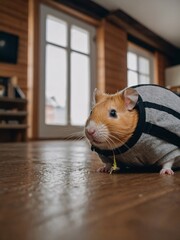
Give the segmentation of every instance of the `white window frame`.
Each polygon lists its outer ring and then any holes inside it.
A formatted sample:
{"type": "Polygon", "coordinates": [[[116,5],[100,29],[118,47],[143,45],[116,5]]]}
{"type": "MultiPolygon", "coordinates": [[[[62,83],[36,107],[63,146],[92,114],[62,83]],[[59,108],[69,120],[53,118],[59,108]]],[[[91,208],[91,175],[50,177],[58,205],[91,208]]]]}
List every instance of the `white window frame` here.
{"type": "MultiPolygon", "coordinates": [[[[88,24],[68,15],[61,12],[57,10],[51,8],[41,3],[40,8],[40,67],[39,102],[39,109],[38,134],[39,138],[65,138],[69,136],[73,133],[83,131],[83,126],[72,126],[69,121],[70,117],[70,59],[70,55],[71,51],[70,46],[70,30],[72,25],[75,25],[88,31],[90,35],[90,92],[90,96],[93,96],[93,91],[96,85],[96,71],[95,43],[94,39],[95,39],[96,30],[95,27],[88,24]],[[67,53],[68,57],[67,62],[67,94],[68,120],[68,124],[64,126],[56,125],[49,125],[45,124],[45,61],[45,57],[46,50],[45,52],[46,44],[46,16],[51,15],[62,20],[67,22],[68,26],[68,42],[67,53]]],[[[90,102],[89,111],[90,109],[92,100],[90,98],[90,102]]]]}
{"type": "MultiPolygon", "coordinates": [[[[127,74],[129,70],[130,71],[137,73],[138,77],[138,85],[140,81],[139,78],[140,75],[149,76],[150,80],[149,84],[155,83],[154,82],[154,76],[155,78],[154,69],[154,54],[145,49],[142,48],[134,44],[130,43],[128,43],[128,52],[130,52],[134,53],[137,57],[138,60],[141,57],[143,57],[149,60],[150,64],[150,71],[149,75],[140,73],[139,70],[139,61],[137,61],[137,70],[133,70],[128,68],[128,61],[127,64],[127,74]]],[[[127,80],[127,86],[128,84],[128,78],[127,80]]],[[[128,77],[128,74],[127,75],[128,77]]]]}

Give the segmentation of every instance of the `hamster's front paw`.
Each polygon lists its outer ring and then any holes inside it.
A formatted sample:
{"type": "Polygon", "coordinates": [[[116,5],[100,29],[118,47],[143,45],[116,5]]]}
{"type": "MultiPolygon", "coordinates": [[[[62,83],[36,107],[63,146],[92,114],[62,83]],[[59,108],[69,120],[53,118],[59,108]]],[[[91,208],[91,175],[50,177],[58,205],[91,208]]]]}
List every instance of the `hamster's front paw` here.
{"type": "Polygon", "coordinates": [[[111,168],[111,164],[106,164],[105,166],[101,167],[97,170],[97,172],[104,173],[110,173],[111,168]]]}
{"type": "Polygon", "coordinates": [[[174,175],[174,171],[171,169],[167,169],[163,168],[162,170],[161,168],[160,175],[166,175],[164,174],[170,175],[174,175]]]}

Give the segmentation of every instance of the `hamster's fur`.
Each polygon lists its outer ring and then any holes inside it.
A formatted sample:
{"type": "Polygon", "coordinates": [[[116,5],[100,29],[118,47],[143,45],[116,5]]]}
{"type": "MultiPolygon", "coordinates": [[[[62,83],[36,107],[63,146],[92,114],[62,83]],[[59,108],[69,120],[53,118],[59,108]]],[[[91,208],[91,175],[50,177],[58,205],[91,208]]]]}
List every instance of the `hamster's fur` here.
{"type": "MultiPolygon", "coordinates": [[[[135,106],[138,101],[139,93],[133,88],[128,88],[124,90],[115,94],[106,94],[96,89],[94,92],[94,105],[85,126],[85,134],[90,143],[95,147],[99,149],[112,150],[117,148],[127,143],[127,142],[132,136],[134,132],[138,122],[139,114],[135,106]]],[[[148,159],[146,162],[146,157],[144,157],[143,161],[135,161],[135,159],[139,159],[140,154],[140,150],[137,152],[132,152],[132,160],[127,159],[127,163],[125,157],[120,154],[116,157],[119,165],[121,166],[121,162],[126,164],[130,166],[154,165],[154,162],[148,159]]],[[[175,174],[171,168],[174,162],[174,159],[168,159],[168,161],[166,156],[166,161],[158,161],[158,165],[160,164],[162,168],[160,172],[162,174],[175,174]]],[[[100,154],[98,155],[105,164],[106,165],[98,170],[101,172],[109,172],[112,166],[112,157],[107,157],[100,154]]],[[[180,160],[180,151],[177,147],[173,150],[176,151],[176,159],[180,160]]],[[[148,150],[151,151],[151,149],[148,150]]]]}

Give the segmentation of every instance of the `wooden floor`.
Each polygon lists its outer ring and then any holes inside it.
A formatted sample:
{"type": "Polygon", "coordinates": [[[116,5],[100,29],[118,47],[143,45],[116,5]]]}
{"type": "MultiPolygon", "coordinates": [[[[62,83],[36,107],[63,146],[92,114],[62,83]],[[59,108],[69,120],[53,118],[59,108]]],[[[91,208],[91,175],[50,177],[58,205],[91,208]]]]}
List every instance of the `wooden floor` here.
{"type": "Polygon", "coordinates": [[[84,142],[70,141],[66,142],[62,141],[45,141],[41,142],[36,142],[13,144],[0,144],[0,239],[3,240],[70,240],[90,240],[123,239],[134,240],[138,239],[147,240],[170,240],[180,239],[180,171],[177,171],[174,176],[160,176],[159,173],[125,172],[113,175],[100,173],[96,173],[96,169],[102,165],[95,153],[91,152],[88,145],[84,142]]]}

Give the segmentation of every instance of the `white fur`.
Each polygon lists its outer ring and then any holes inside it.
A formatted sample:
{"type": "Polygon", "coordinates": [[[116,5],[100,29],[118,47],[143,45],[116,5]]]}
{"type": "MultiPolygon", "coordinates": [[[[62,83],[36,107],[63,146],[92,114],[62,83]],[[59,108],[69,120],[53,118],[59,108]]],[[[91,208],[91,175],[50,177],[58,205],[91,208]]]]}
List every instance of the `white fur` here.
{"type": "Polygon", "coordinates": [[[90,141],[93,145],[95,145],[99,147],[101,146],[102,148],[103,143],[105,143],[107,141],[109,134],[108,128],[104,125],[106,124],[98,123],[98,124],[94,121],[92,120],[91,119],[86,127],[86,131],[94,131],[96,132],[92,135],[94,136],[89,136],[89,135],[87,136],[90,141]],[[95,143],[94,141],[96,141],[100,143],[100,144],[95,143]]]}

